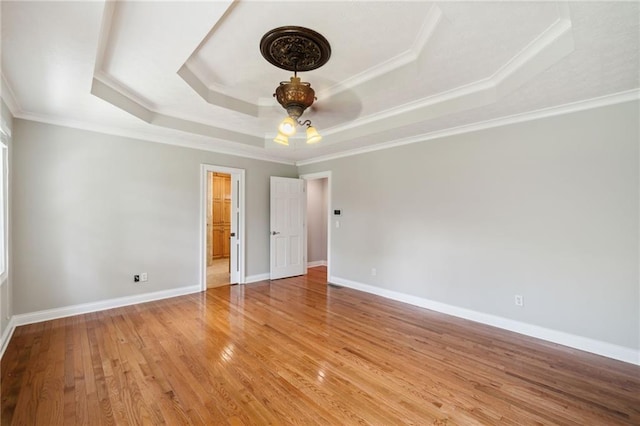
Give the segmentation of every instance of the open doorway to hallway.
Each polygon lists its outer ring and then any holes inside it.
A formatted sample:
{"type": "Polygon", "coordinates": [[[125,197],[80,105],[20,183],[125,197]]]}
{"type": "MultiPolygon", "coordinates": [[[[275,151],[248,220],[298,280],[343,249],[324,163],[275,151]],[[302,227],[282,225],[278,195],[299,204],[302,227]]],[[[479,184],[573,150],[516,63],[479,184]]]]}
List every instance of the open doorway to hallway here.
{"type": "Polygon", "coordinates": [[[231,207],[232,203],[231,184],[231,174],[216,172],[208,172],[207,177],[208,184],[207,199],[207,264],[206,283],[208,289],[230,284],[230,257],[231,207]]]}
{"type": "Polygon", "coordinates": [[[302,175],[301,178],[305,179],[307,184],[307,267],[310,268],[322,266],[326,266],[327,274],[330,270],[330,249],[331,219],[330,215],[331,205],[331,176],[330,172],[322,172],[306,175],[302,175]]]}

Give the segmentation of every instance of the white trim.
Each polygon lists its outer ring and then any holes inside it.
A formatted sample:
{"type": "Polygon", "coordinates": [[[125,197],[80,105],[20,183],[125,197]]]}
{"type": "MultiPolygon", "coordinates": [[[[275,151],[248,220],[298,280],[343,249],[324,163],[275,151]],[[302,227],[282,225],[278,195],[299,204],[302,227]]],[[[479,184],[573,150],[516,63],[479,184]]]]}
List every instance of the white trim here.
{"type": "Polygon", "coordinates": [[[9,83],[4,74],[0,70],[0,93],[2,94],[1,98],[5,103],[14,117],[15,117],[17,112],[21,111],[21,108],[18,102],[12,87],[9,83]]]}
{"type": "MultiPolygon", "coordinates": [[[[229,141],[208,136],[185,133],[173,136],[154,134],[132,129],[124,129],[65,118],[42,115],[21,111],[12,114],[15,118],[22,119],[54,125],[111,135],[187,148],[195,149],[238,157],[289,165],[295,165],[294,160],[287,160],[280,157],[273,157],[265,153],[260,153],[265,149],[249,145],[236,148],[228,148],[219,147],[217,143],[229,144],[229,141]],[[190,136],[201,140],[189,140],[190,136]]],[[[168,131],[175,132],[175,130],[167,128],[168,131]]]]}
{"type": "Polygon", "coordinates": [[[45,310],[24,314],[14,315],[12,319],[16,326],[31,324],[46,321],[116,308],[170,298],[201,292],[198,285],[189,286],[136,295],[110,299],[99,301],[45,310]]]}
{"type": "Polygon", "coordinates": [[[640,88],[627,91],[572,103],[489,120],[436,131],[397,140],[345,151],[295,162],[296,166],[302,166],[386,149],[462,134],[493,128],[551,117],[628,102],[640,100],[640,88]]]}
{"type": "MultiPolygon", "coordinates": [[[[209,137],[205,140],[188,140],[192,135],[184,133],[181,137],[152,134],[135,130],[123,129],[64,118],[47,116],[26,112],[18,109],[14,112],[8,104],[14,118],[29,120],[54,125],[111,135],[211,152],[238,157],[289,165],[303,166],[352,156],[445,137],[498,127],[602,107],[639,100],[640,96],[640,88],[571,103],[484,121],[467,124],[462,126],[449,128],[365,147],[348,150],[337,153],[297,161],[271,156],[265,153],[259,153],[264,149],[246,145],[241,148],[219,148],[216,143],[228,144],[230,142],[209,137]]],[[[201,139],[206,137],[194,135],[201,139]]]]}
{"type": "Polygon", "coordinates": [[[17,326],[30,324],[62,318],[132,305],[170,298],[201,292],[199,285],[189,286],[155,292],[117,298],[45,310],[24,314],[14,315],[9,322],[0,342],[0,360],[3,355],[6,348],[17,326]]]}
{"type": "Polygon", "coordinates": [[[307,268],[311,268],[321,266],[327,266],[327,261],[325,260],[321,260],[317,261],[307,262],[307,268]]]}
{"type": "MultiPolygon", "coordinates": [[[[238,283],[242,285],[245,281],[245,256],[246,252],[245,245],[246,240],[245,235],[245,170],[229,167],[206,164],[201,164],[200,181],[200,243],[199,259],[200,271],[200,287],[201,291],[206,291],[207,287],[206,277],[207,273],[207,264],[206,260],[207,248],[207,215],[206,217],[208,183],[207,176],[209,172],[215,172],[228,174],[239,177],[239,223],[237,224],[240,248],[238,261],[239,272],[238,283]]],[[[236,200],[232,198],[231,202],[234,206],[236,200]]]]}
{"type": "Polygon", "coordinates": [[[9,260],[10,244],[11,239],[9,233],[10,229],[9,216],[10,203],[9,197],[10,187],[9,176],[10,178],[9,167],[9,148],[7,143],[11,138],[10,132],[3,132],[0,136],[0,169],[0,200],[1,202],[0,209],[0,286],[9,281],[10,259],[9,260]]]}
{"type": "Polygon", "coordinates": [[[435,4],[427,11],[425,18],[419,31],[411,46],[406,50],[391,58],[381,63],[377,64],[318,93],[317,97],[320,99],[327,99],[337,95],[345,90],[353,88],[382,77],[386,76],[404,66],[414,63],[420,56],[441,21],[443,14],[442,10],[435,4]]]}
{"type": "Polygon", "coordinates": [[[328,282],[369,293],[461,318],[511,331],[521,334],[604,356],[633,364],[640,365],[640,350],[634,349],[543,327],[451,305],[403,293],[377,287],[330,275],[328,282]]]}
{"type": "MultiPolygon", "coordinates": [[[[369,133],[412,124],[432,118],[493,104],[510,92],[574,51],[571,20],[560,18],[500,68],[491,76],[442,92],[355,119],[323,130],[323,135],[328,136],[366,126],[369,133]]],[[[359,133],[360,137],[367,136],[359,133]]]]}
{"type": "Polygon", "coordinates": [[[333,221],[332,216],[332,171],[322,171],[313,173],[303,174],[299,176],[302,179],[309,180],[322,179],[327,178],[327,257],[326,261],[327,271],[327,276],[331,276],[331,261],[332,257],[331,252],[332,230],[333,221]]]}
{"type": "Polygon", "coordinates": [[[6,328],[1,337],[0,342],[0,360],[1,360],[7,347],[10,340],[14,332],[16,327],[15,322],[13,316],[9,322],[6,328]]]}
{"type": "Polygon", "coordinates": [[[245,284],[254,283],[264,281],[269,281],[270,279],[270,274],[268,273],[261,273],[263,274],[258,274],[245,277],[245,284]]]}

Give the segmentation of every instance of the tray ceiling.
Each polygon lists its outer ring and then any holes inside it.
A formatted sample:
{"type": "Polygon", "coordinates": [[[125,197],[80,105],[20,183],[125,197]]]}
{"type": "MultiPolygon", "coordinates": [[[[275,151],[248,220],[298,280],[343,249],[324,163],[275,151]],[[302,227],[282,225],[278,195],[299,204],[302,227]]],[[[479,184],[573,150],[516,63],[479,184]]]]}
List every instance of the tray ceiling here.
{"type": "Polygon", "coordinates": [[[432,134],[510,116],[620,93],[637,98],[640,85],[640,5],[636,2],[405,2],[393,1],[296,2],[238,1],[204,2],[16,2],[2,1],[2,95],[16,116],[224,152],[283,161],[302,161],[378,145],[419,139],[432,134]],[[268,30],[285,25],[305,26],[321,33],[331,42],[332,58],[321,69],[299,74],[315,88],[317,101],[302,117],[311,120],[325,138],[320,144],[308,147],[300,136],[287,148],[272,142],[277,124],[286,114],[272,96],[278,83],[288,79],[291,74],[266,62],[259,52],[259,41],[268,30]]]}

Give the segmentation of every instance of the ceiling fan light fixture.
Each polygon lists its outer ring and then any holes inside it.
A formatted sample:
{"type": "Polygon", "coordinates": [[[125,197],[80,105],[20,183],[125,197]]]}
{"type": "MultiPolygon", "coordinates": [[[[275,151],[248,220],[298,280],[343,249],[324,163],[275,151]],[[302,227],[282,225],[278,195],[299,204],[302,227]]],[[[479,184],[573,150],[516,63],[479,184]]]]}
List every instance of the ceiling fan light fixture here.
{"type": "Polygon", "coordinates": [[[286,136],[291,136],[295,134],[296,132],[296,127],[297,123],[296,122],[292,117],[288,116],[279,124],[278,128],[278,132],[283,135],[286,136]]]}
{"type": "Polygon", "coordinates": [[[322,137],[318,132],[316,128],[310,125],[309,125],[306,131],[307,138],[306,143],[309,144],[313,144],[321,141],[322,137]]]}
{"type": "Polygon", "coordinates": [[[273,95],[277,100],[287,111],[288,115],[294,119],[298,119],[308,107],[312,105],[315,99],[315,92],[311,87],[310,83],[301,81],[300,77],[294,76],[291,77],[289,82],[281,82],[273,95]]]}
{"type": "Polygon", "coordinates": [[[296,26],[283,26],[269,31],[261,38],[260,47],[262,56],[269,62],[279,68],[295,72],[289,81],[282,81],[276,89],[273,95],[281,106],[287,111],[288,117],[283,120],[278,127],[278,134],[274,141],[284,145],[288,145],[288,137],[294,135],[296,125],[307,125],[307,144],[319,142],[322,138],[307,119],[303,124],[299,119],[302,115],[315,101],[315,92],[310,83],[301,81],[297,73],[316,69],[324,65],[329,59],[331,55],[331,46],[324,36],[310,29],[296,26]]]}
{"type": "Polygon", "coordinates": [[[278,135],[272,140],[275,142],[282,145],[287,146],[289,145],[288,138],[289,137],[279,132],[278,135]]]}

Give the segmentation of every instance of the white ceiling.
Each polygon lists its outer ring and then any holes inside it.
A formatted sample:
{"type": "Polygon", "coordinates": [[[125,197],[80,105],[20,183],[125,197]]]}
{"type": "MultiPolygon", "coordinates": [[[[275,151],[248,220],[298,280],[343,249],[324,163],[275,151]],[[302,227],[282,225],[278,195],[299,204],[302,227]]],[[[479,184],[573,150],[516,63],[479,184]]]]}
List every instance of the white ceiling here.
{"type": "Polygon", "coordinates": [[[612,95],[638,97],[640,85],[640,2],[540,2],[312,1],[306,2],[220,1],[127,1],[111,2],[89,1],[1,1],[2,95],[15,116],[117,134],[261,158],[298,162],[376,146],[414,140],[488,121],[612,95]],[[314,87],[318,100],[302,117],[311,120],[325,138],[319,145],[307,146],[302,136],[293,138],[288,148],[273,143],[276,125],[286,114],[271,96],[280,81],[289,79],[290,73],[270,65],[260,54],[259,41],[268,30],[285,25],[305,26],[321,33],[331,42],[332,57],[324,67],[300,75],[314,87]]]}

